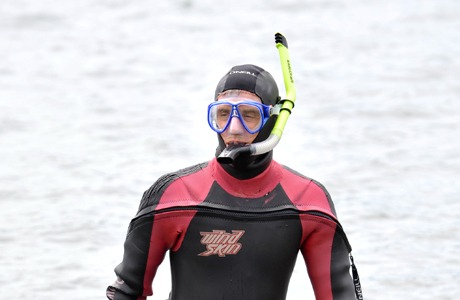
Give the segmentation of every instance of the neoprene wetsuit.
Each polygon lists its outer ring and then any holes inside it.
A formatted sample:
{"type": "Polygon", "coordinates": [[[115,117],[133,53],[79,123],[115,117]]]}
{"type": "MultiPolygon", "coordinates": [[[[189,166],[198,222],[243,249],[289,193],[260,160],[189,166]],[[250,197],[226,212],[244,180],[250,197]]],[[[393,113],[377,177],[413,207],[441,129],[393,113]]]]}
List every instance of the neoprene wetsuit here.
{"type": "Polygon", "coordinates": [[[163,176],[144,193],[138,213],[130,224],[124,247],[124,255],[122,263],[116,267],[117,281],[107,289],[107,298],[116,300],[143,299],[152,294],[152,282],[158,267],[169,249],[172,275],[171,300],[285,300],[289,282],[299,250],[303,255],[317,300],[346,300],[355,299],[355,289],[350,273],[350,247],[344,232],[337,220],[333,204],[323,185],[271,160],[269,167],[256,177],[246,180],[239,180],[229,175],[215,159],[213,160],[163,176]]]}

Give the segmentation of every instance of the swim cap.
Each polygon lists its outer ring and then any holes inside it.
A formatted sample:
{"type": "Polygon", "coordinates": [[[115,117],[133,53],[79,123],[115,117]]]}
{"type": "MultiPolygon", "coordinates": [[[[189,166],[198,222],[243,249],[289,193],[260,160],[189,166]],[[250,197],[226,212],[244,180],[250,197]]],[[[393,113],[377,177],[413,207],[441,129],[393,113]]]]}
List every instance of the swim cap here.
{"type": "Polygon", "coordinates": [[[270,105],[275,105],[279,99],[279,93],[277,85],[270,73],[255,65],[249,64],[233,66],[219,82],[216,88],[215,95],[216,100],[219,94],[227,90],[237,89],[238,90],[244,90],[256,94],[261,100],[263,104],[270,105]]]}

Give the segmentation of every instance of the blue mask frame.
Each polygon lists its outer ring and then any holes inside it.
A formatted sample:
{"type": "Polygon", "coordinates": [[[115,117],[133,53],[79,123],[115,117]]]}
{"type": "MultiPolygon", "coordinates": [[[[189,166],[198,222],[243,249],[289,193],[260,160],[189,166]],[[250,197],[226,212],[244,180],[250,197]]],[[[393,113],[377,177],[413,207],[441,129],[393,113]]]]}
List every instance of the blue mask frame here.
{"type": "Polygon", "coordinates": [[[235,103],[230,102],[226,101],[216,101],[212,103],[208,106],[208,123],[212,130],[220,134],[226,130],[234,117],[238,118],[245,129],[247,131],[252,134],[258,133],[265,124],[271,115],[271,111],[272,107],[258,102],[248,100],[246,101],[242,101],[235,103]],[[239,110],[239,105],[249,105],[257,108],[262,118],[261,124],[256,129],[252,130],[248,127],[243,119],[239,110]],[[226,104],[231,106],[231,115],[228,119],[227,123],[222,128],[218,128],[212,116],[212,110],[216,105],[220,105],[222,104],[226,104]]]}

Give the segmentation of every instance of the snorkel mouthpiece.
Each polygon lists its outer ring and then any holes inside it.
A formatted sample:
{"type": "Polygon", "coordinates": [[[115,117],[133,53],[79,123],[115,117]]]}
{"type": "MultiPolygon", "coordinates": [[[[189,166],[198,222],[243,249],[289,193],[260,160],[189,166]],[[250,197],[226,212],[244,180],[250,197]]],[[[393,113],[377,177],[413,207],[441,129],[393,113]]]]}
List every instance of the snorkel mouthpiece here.
{"type": "Polygon", "coordinates": [[[251,154],[251,149],[250,145],[242,146],[237,144],[233,144],[228,146],[221,152],[221,153],[217,159],[218,162],[224,164],[230,164],[240,155],[245,153],[247,154],[251,154]]]}
{"type": "Polygon", "coordinates": [[[217,159],[218,162],[224,164],[230,164],[240,155],[246,153],[246,154],[250,154],[251,153],[251,149],[250,145],[232,144],[228,146],[221,152],[221,153],[217,159]]]}

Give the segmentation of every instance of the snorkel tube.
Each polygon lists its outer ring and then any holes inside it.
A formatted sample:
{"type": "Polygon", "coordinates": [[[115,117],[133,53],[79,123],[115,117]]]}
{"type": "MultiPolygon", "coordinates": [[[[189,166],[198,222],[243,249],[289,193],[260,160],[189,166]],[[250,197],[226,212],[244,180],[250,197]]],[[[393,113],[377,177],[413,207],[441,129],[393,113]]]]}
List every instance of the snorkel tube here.
{"type": "Polygon", "coordinates": [[[296,97],[296,91],[293,78],[287,40],[281,33],[275,33],[275,42],[279,53],[282,70],[286,92],[286,98],[281,100],[273,109],[275,114],[279,114],[274,126],[269,136],[266,140],[246,146],[230,146],[224,149],[218,157],[217,159],[219,163],[228,164],[232,164],[235,158],[244,153],[248,153],[251,155],[258,155],[266,153],[270,151],[279,143],[285,126],[293,108],[296,97]]]}

